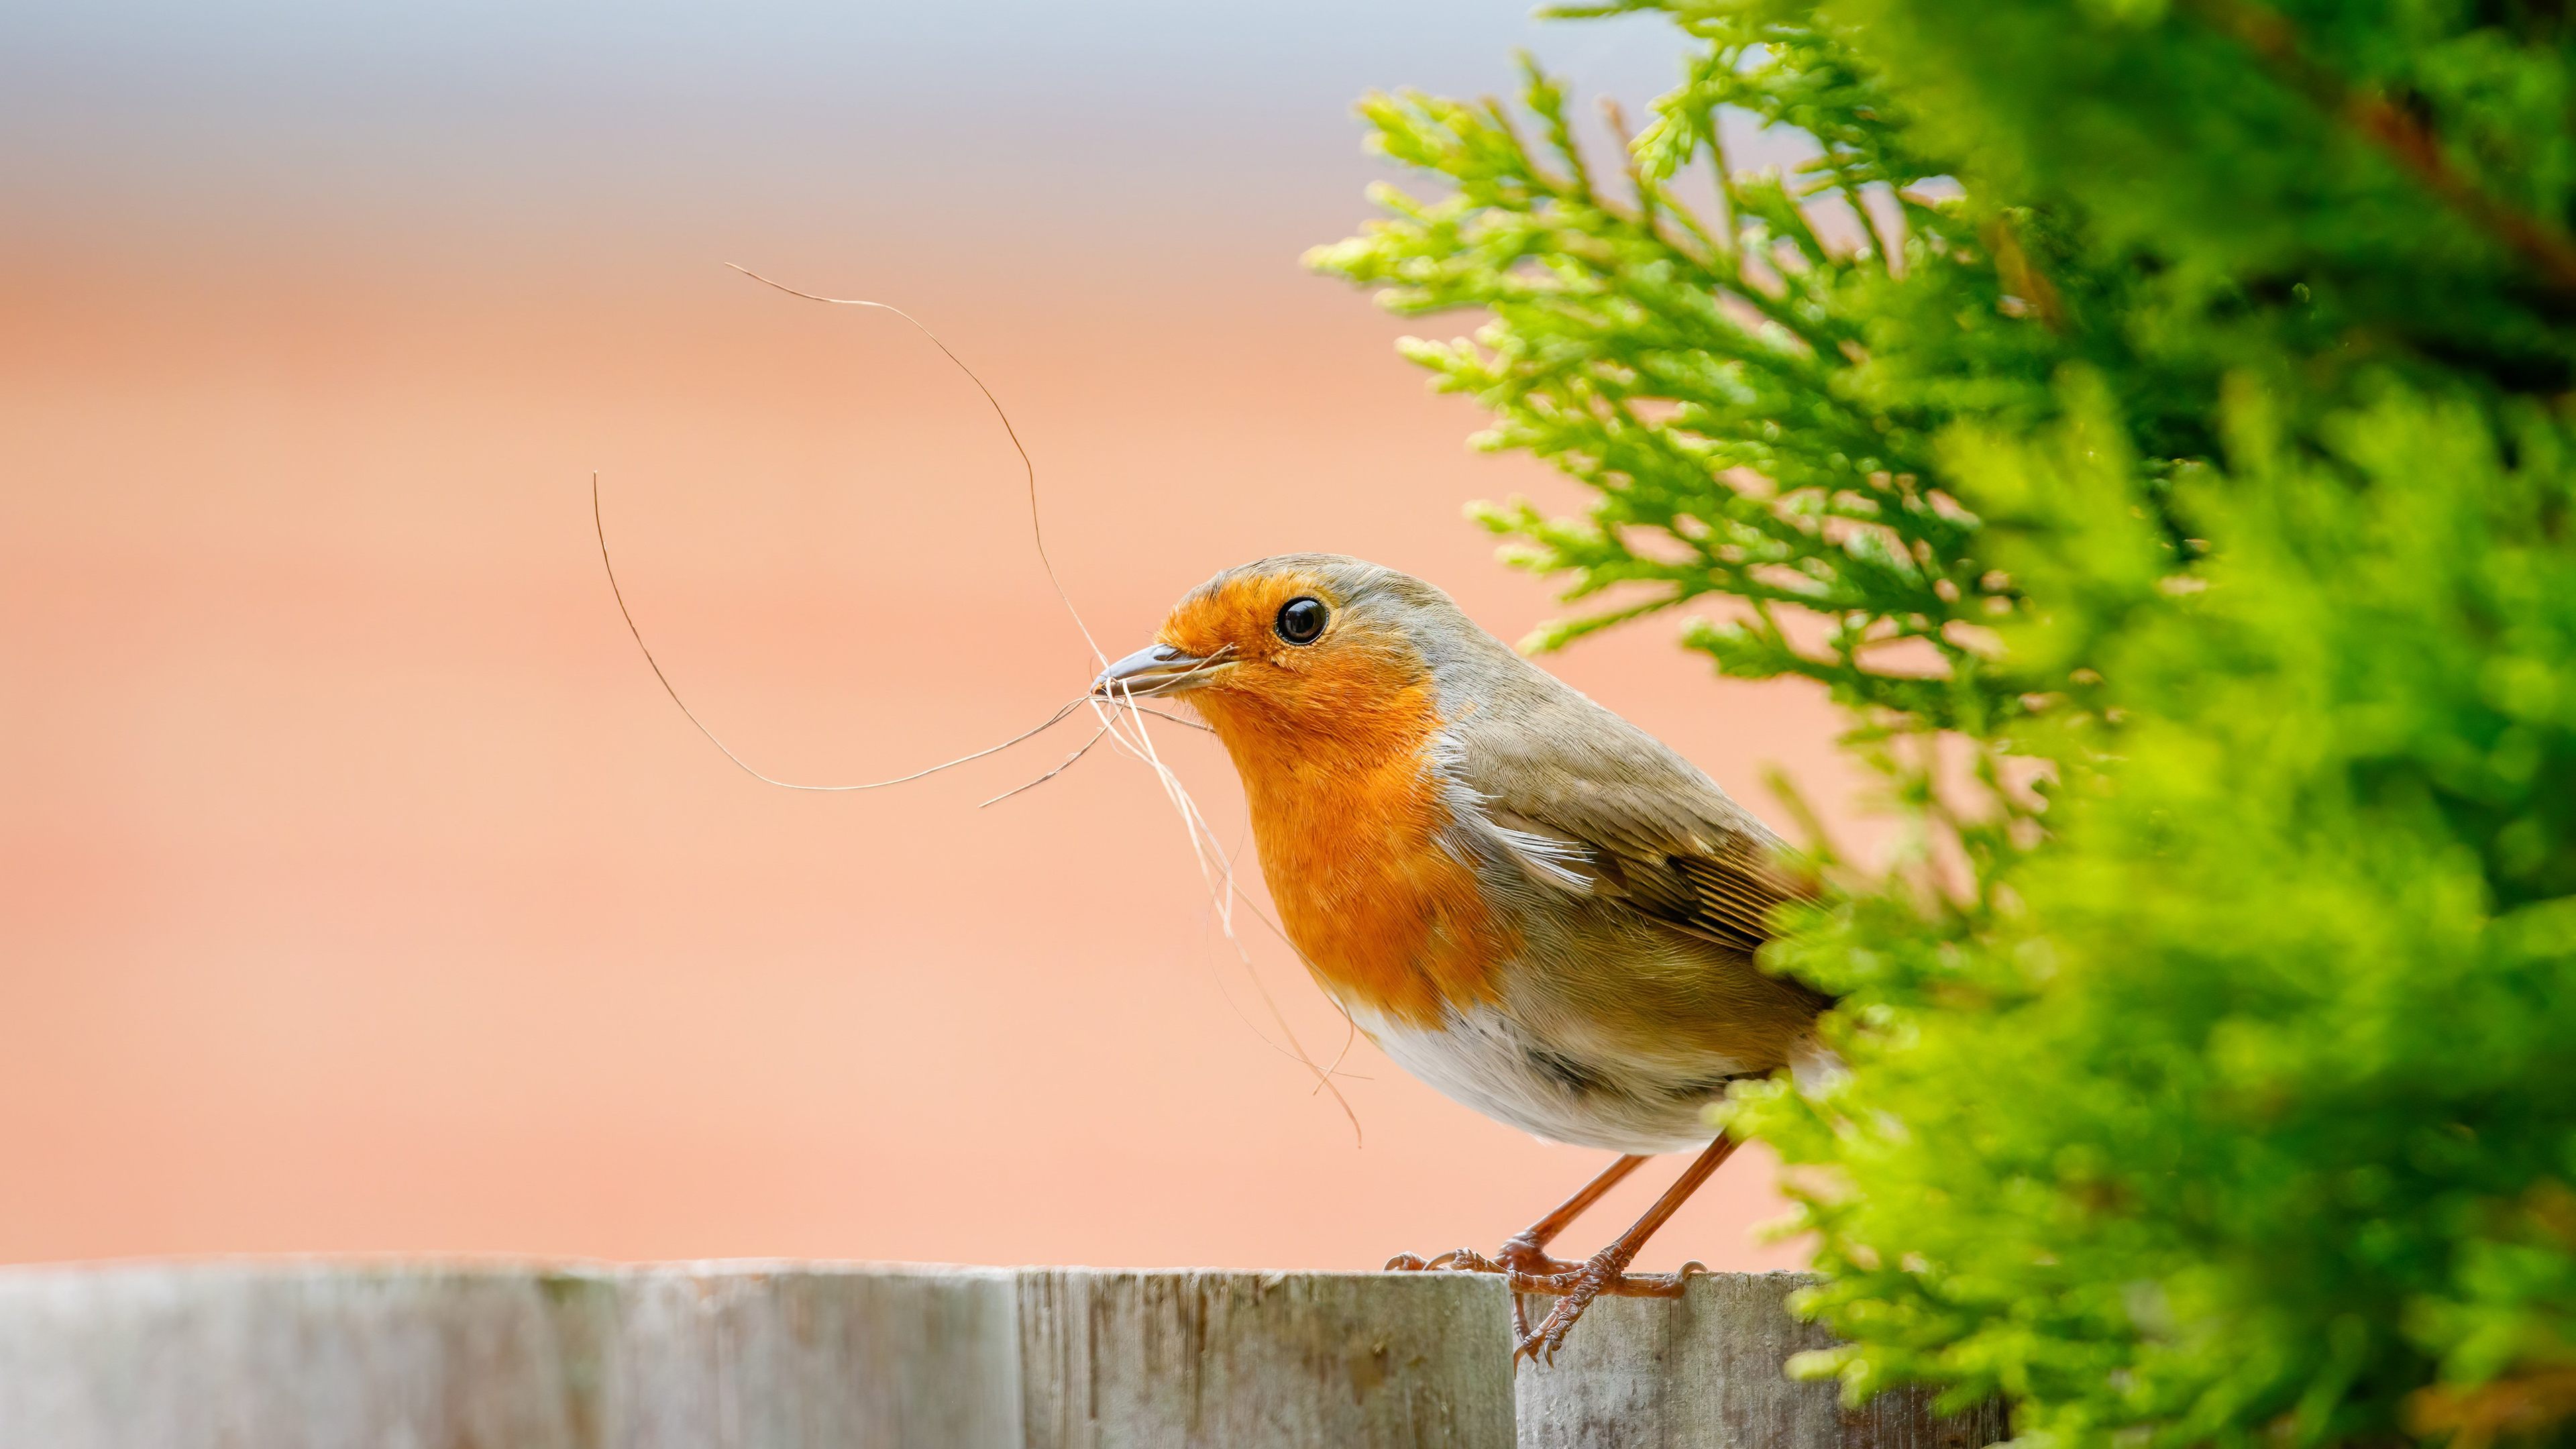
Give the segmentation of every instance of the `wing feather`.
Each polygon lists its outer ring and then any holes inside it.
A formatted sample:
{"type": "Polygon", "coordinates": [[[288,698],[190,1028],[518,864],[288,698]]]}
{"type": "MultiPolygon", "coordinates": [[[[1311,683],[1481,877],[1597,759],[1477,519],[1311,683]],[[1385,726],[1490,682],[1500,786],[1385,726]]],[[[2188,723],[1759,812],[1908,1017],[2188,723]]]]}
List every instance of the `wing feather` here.
{"type": "Polygon", "coordinates": [[[1780,841],[1698,769],[1655,740],[1577,695],[1566,702],[1583,713],[1580,732],[1552,729],[1470,734],[1459,762],[1463,782],[1485,802],[1485,814],[1514,854],[1543,863],[1529,874],[1545,884],[1613,900],[1664,924],[1747,954],[1771,937],[1771,913],[1801,890],[1773,861],[1780,841]],[[1581,750],[1560,747],[1570,734],[1587,741],[1581,750]]]}

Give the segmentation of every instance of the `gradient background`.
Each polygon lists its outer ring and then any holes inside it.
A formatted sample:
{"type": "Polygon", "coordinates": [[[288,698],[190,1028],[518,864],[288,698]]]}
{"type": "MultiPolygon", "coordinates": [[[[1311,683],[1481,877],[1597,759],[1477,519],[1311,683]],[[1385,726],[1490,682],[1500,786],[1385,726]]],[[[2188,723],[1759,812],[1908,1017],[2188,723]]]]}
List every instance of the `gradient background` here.
{"type": "MultiPolygon", "coordinates": [[[[1082,688],[1090,660],[1036,567],[1015,460],[971,387],[896,319],[793,301],[722,269],[735,260],[809,289],[899,302],[936,327],[1002,395],[1036,458],[1063,581],[1113,655],[1146,641],[1168,602],[1219,566],[1284,549],[1348,550],[1432,578],[1506,639],[1549,612],[1542,585],[1496,567],[1462,500],[1573,492],[1527,460],[1475,457],[1460,442],[1478,418],[1393,355],[1400,325],[1294,263],[1366,215],[1353,97],[1373,85],[1500,90],[1514,43],[1634,105],[1670,83],[1675,45],[1653,21],[1535,28],[1510,0],[1054,4],[90,4],[0,6],[0,1257],[404,1249],[652,1257],[755,1255],[1345,1268],[1504,1236],[1597,1168],[1600,1154],[1539,1144],[1438,1098],[1359,1045],[1344,1083],[1367,1139],[1278,1051],[1255,984],[1215,934],[1180,827],[1142,766],[1102,751],[1044,789],[980,812],[974,802],[1053,765],[1077,735],[881,794],[793,795],[736,774],[663,699],[612,607],[589,532],[593,467],[636,614],[700,713],[770,773],[827,782],[893,775],[1012,734],[1082,688]]],[[[1845,801],[1831,710],[1802,687],[1720,684],[1655,621],[1549,662],[1767,811],[1766,761],[1845,801]]],[[[1743,1158],[1664,1233],[1647,1263],[1788,1264],[1745,1230],[1777,1212],[1768,1163],[1743,1158]]],[[[1319,1057],[1339,1047],[1342,1025],[1281,949],[1248,932],[1262,984],[1319,1057]]],[[[1161,731],[1221,831],[1240,833],[1239,794],[1219,751],[1161,731]]],[[[1578,1240],[1607,1240],[1679,1161],[1638,1177],[1578,1240]]]]}

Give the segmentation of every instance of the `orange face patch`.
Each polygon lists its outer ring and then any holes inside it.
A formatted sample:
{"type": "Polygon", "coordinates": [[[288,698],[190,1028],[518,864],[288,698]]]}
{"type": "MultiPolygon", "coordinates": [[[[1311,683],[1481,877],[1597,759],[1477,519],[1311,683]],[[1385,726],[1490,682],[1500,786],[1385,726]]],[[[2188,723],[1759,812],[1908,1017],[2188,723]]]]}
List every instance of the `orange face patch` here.
{"type": "Polygon", "coordinates": [[[1413,1026],[1438,1027],[1446,1005],[1464,1006],[1490,997],[1493,966],[1515,946],[1492,918],[1472,870],[1439,847],[1451,814],[1429,751],[1440,722],[1428,669],[1408,640],[1343,607],[1319,577],[1288,573],[1228,579],[1181,602],[1157,640],[1203,657],[1227,648],[1234,665],[1186,696],[1218,732],[1244,781],[1263,870],[1290,938],[1327,992],[1413,1026]],[[1312,644],[1291,644],[1273,628],[1281,606],[1303,595],[1323,600],[1332,618],[1312,644]]]}
{"type": "Polygon", "coordinates": [[[1292,645],[1276,634],[1274,627],[1281,606],[1303,595],[1320,599],[1338,612],[1339,601],[1316,574],[1299,571],[1245,576],[1226,576],[1186,596],[1170,613],[1156,636],[1157,641],[1205,658],[1225,651],[1238,660],[1264,660],[1278,667],[1291,667],[1289,655],[1316,647],[1292,645]]]}

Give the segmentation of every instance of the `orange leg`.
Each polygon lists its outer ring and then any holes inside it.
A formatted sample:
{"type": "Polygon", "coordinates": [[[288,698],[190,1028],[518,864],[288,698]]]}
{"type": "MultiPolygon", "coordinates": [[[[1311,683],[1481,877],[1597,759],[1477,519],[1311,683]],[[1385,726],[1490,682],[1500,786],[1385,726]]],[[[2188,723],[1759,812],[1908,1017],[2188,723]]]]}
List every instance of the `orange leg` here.
{"type": "Polygon", "coordinates": [[[1560,1232],[1648,1158],[1640,1155],[1622,1156],[1554,1210],[1506,1241],[1493,1259],[1468,1248],[1457,1248],[1428,1260],[1405,1252],[1388,1259],[1384,1271],[1456,1270],[1499,1273],[1517,1268],[1522,1271],[1561,1272],[1576,1266],[1545,1257],[1544,1249],[1560,1232]]]}
{"type": "MultiPolygon", "coordinates": [[[[1629,1276],[1625,1271],[1643,1245],[1717,1169],[1739,1144],[1721,1134],[1633,1226],[1579,1268],[1544,1276],[1512,1273],[1511,1286],[1515,1293],[1532,1292],[1558,1295],[1558,1301],[1536,1332],[1523,1331],[1515,1348],[1515,1357],[1551,1358],[1571,1327],[1595,1298],[1606,1292],[1618,1296],[1680,1296],[1682,1275],[1629,1276]]],[[[1515,1329],[1524,1323],[1516,1301],[1515,1329]]]]}
{"type": "MultiPolygon", "coordinates": [[[[1553,1211],[1505,1242],[1497,1256],[1505,1263],[1526,1272],[1535,1270],[1518,1260],[1526,1258],[1552,1264],[1553,1260],[1546,1259],[1545,1249],[1569,1225],[1648,1158],[1643,1155],[1623,1155],[1553,1211]]],[[[1562,1271],[1551,1266],[1547,1271],[1562,1271]]]]}
{"type": "MultiPolygon", "coordinates": [[[[1492,1259],[1467,1248],[1452,1250],[1427,1261],[1409,1253],[1397,1255],[1385,1264],[1388,1271],[1442,1270],[1488,1272],[1527,1277],[1553,1275],[1576,1270],[1580,1265],[1555,1260],[1544,1251],[1563,1230],[1648,1158],[1631,1154],[1618,1159],[1555,1209],[1505,1242],[1492,1259]]],[[[1512,1298],[1515,1342],[1530,1335],[1522,1296],[1515,1291],[1512,1298]]]]}

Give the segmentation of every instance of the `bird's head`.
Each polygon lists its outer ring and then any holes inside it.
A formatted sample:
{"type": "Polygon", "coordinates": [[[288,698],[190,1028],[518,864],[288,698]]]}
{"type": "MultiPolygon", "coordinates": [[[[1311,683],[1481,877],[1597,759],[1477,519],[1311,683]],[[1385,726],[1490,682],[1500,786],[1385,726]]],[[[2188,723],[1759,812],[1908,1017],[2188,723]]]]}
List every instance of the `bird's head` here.
{"type": "Polygon", "coordinates": [[[1106,698],[1184,697],[1234,746],[1253,736],[1337,740],[1352,744],[1389,731],[1416,738],[1437,719],[1437,666],[1466,648],[1501,648],[1459,612],[1444,593],[1407,575],[1343,555],[1297,554],[1264,559],[1221,572],[1183,598],[1167,616],[1152,645],[1109,666],[1094,683],[1094,694],[1106,698]]]}

